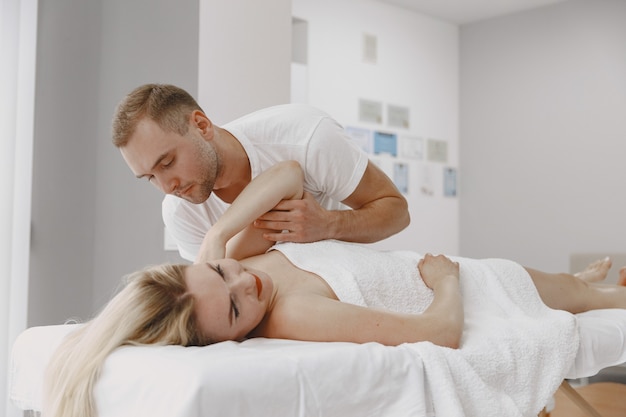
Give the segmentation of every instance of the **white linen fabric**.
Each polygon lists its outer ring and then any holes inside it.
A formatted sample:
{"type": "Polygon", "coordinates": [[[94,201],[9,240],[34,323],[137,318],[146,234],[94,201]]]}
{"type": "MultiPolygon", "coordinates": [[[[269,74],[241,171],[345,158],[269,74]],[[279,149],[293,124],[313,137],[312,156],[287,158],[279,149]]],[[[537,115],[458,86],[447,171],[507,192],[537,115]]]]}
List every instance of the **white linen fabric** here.
{"type": "MultiPolygon", "coordinates": [[[[304,189],[312,194],[324,208],[331,210],[347,208],[340,203],[353,193],[357,187],[367,167],[368,157],[354,142],[340,125],[327,114],[313,107],[302,104],[288,104],[263,109],[245,116],[222,126],[240,142],[248,156],[253,178],[280,161],[297,160],[304,170],[304,189]]],[[[216,222],[229,205],[213,195],[204,203],[195,205],[175,196],[166,195],[162,203],[162,214],[164,223],[177,246],[182,257],[191,261],[195,260],[203,239],[210,226],[216,222]]]]}
{"type": "MultiPolygon", "coordinates": [[[[421,362],[413,353],[401,348],[387,347],[379,344],[315,343],[275,339],[256,338],[241,342],[225,342],[203,347],[159,346],[136,346],[120,348],[107,359],[101,376],[94,389],[99,417],[159,417],[288,416],[301,417],[322,416],[327,417],[434,416],[421,362]]],[[[53,351],[67,334],[76,329],[78,325],[32,327],[21,334],[14,346],[11,365],[10,398],[15,405],[24,410],[41,411],[44,369],[53,351]]]]}
{"type": "Polygon", "coordinates": [[[608,367],[622,364],[626,364],[626,309],[602,309],[576,314],[579,331],[579,348],[574,363],[566,375],[566,379],[576,379],[594,376],[601,370],[608,367]]]}
{"type": "MultiPolygon", "coordinates": [[[[412,343],[390,348],[379,344],[319,343],[257,338],[240,343],[229,342],[198,348],[171,346],[126,347],[115,352],[106,362],[104,372],[96,387],[96,396],[100,417],[207,417],[232,415],[322,417],[435,416],[431,396],[439,389],[430,385],[420,356],[416,354],[412,343]]],[[[14,343],[9,376],[9,395],[12,402],[22,410],[41,410],[43,373],[50,356],[65,335],[76,329],[77,325],[31,327],[23,332],[14,343]]],[[[626,310],[596,310],[590,317],[586,313],[578,314],[581,342],[575,365],[568,374],[567,378],[579,378],[594,375],[598,369],[626,362],[626,310]],[[596,333],[597,325],[602,323],[604,327],[596,333]]],[[[534,384],[531,379],[524,380],[520,388],[534,384]]],[[[466,416],[482,416],[483,412],[466,416]]]]}

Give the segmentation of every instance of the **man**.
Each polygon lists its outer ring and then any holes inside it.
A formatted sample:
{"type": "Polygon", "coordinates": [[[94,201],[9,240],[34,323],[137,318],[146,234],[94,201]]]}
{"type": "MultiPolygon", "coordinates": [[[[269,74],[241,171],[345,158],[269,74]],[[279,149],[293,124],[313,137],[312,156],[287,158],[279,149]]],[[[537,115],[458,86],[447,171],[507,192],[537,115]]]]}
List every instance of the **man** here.
{"type": "Polygon", "coordinates": [[[343,128],[326,114],[310,106],[297,104],[271,107],[248,115],[220,127],[213,124],[193,98],[186,91],[171,85],[149,84],[136,88],[119,103],[113,122],[113,142],[120,150],[126,162],[137,178],[145,178],[166,194],[162,206],[163,221],[178,246],[182,258],[203,263],[203,240],[208,230],[249,182],[254,177],[279,161],[294,160],[299,162],[305,173],[305,194],[302,200],[283,201],[255,222],[254,226],[265,230],[264,237],[271,241],[311,242],[326,239],[366,243],[378,241],[404,229],[410,222],[406,201],[388,177],[372,163],[344,132],[343,128]],[[341,202],[353,210],[341,209],[341,202]]]}

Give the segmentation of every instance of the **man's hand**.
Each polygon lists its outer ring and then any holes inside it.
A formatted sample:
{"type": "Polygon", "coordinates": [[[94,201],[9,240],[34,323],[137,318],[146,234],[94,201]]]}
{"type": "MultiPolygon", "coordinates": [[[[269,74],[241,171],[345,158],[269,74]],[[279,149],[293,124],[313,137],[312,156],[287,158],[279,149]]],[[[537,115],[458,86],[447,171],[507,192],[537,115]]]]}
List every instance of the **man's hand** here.
{"type": "Polygon", "coordinates": [[[333,237],[333,212],[323,209],[310,193],[304,192],[303,198],[294,200],[284,200],[277,204],[274,208],[257,219],[254,223],[255,228],[265,229],[269,230],[263,235],[265,239],[276,242],[285,241],[297,242],[301,243],[308,242],[313,242],[333,237]]]}

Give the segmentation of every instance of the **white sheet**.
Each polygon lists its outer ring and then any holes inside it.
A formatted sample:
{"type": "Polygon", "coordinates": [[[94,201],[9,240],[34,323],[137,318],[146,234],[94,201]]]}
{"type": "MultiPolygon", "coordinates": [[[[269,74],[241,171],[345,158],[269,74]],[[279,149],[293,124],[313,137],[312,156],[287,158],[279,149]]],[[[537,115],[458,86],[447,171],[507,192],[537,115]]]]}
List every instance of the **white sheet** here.
{"type": "MultiPolygon", "coordinates": [[[[204,347],[130,347],[119,349],[107,361],[95,391],[100,417],[157,417],[266,416],[358,416],[407,415],[433,416],[421,364],[405,349],[382,346],[378,344],[314,343],[258,338],[239,343],[226,342],[204,347]]],[[[42,381],[45,364],[54,348],[65,335],[75,327],[70,325],[36,327],[27,330],[17,339],[13,349],[10,397],[19,408],[41,411],[42,381]]]]}
{"type": "MultiPolygon", "coordinates": [[[[201,348],[163,347],[128,347],[115,352],[107,362],[96,392],[101,417],[149,416],[188,417],[204,417],[234,415],[279,416],[433,416],[430,388],[425,381],[424,368],[409,345],[393,348],[373,343],[360,345],[347,343],[314,343],[264,339],[254,339],[241,343],[227,342],[201,348]]],[[[34,327],[22,333],[14,345],[10,378],[10,399],[21,409],[40,410],[43,372],[49,356],[59,342],[74,325],[34,327]]],[[[626,310],[600,310],[577,315],[581,342],[575,362],[567,377],[576,378],[594,375],[599,369],[626,362],[626,310]]]]}
{"type": "Polygon", "coordinates": [[[566,375],[566,379],[575,379],[593,376],[604,368],[626,363],[626,309],[607,309],[605,310],[596,310],[576,315],[579,329],[580,341],[578,352],[570,370],[566,375]]]}

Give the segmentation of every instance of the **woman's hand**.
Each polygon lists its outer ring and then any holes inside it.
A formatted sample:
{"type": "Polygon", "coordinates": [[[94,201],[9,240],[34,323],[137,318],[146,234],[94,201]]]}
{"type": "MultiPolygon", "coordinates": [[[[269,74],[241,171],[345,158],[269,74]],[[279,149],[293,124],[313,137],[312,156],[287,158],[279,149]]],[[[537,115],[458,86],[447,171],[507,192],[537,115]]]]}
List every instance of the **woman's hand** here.
{"type": "Polygon", "coordinates": [[[463,302],[459,282],[459,264],[442,255],[435,256],[427,254],[417,264],[424,283],[434,291],[434,299],[430,306],[424,311],[423,315],[431,317],[436,326],[438,333],[432,337],[431,341],[442,346],[460,348],[464,322],[463,302]]]}
{"type": "Polygon", "coordinates": [[[418,268],[425,284],[432,289],[441,281],[447,278],[454,277],[458,283],[459,276],[459,264],[450,260],[450,259],[443,255],[439,255],[435,256],[431,254],[426,254],[418,263],[418,268]]]}

